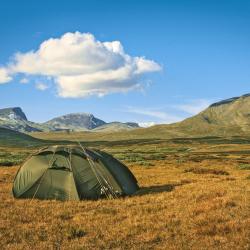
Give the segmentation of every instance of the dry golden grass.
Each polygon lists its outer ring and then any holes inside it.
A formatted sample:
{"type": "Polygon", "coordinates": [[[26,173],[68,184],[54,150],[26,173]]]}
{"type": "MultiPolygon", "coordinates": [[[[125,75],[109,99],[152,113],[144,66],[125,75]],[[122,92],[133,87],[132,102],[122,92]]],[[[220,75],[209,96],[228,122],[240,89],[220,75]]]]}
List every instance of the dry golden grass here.
{"type": "Polygon", "coordinates": [[[16,200],[11,195],[12,182],[18,167],[0,167],[0,249],[161,249],[250,249],[250,182],[249,178],[250,170],[238,168],[239,164],[250,164],[250,145],[198,143],[194,142],[190,144],[176,144],[168,142],[156,143],[126,146],[122,144],[115,147],[110,147],[105,144],[98,147],[106,150],[123,159],[127,163],[138,180],[141,189],[135,196],[112,200],[107,200],[72,202],[16,200]],[[151,164],[142,165],[143,161],[151,164]]]}

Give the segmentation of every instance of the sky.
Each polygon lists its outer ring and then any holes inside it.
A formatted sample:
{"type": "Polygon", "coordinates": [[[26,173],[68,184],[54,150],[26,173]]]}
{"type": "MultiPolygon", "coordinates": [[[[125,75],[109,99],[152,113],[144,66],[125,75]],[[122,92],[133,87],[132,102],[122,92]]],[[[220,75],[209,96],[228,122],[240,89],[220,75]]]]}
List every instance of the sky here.
{"type": "Polygon", "coordinates": [[[214,102],[224,99],[249,93],[250,83],[250,0],[207,0],[199,1],[189,0],[183,1],[137,0],[115,1],[107,0],[35,1],[1,0],[0,13],[0,108],[20,106],[31,121],[42,122],[67,113],[83,112],[92,113],[97,117],[106,121],[139,122],[143,127],[156,123],[172,123],[196,114],[214,102]]]}

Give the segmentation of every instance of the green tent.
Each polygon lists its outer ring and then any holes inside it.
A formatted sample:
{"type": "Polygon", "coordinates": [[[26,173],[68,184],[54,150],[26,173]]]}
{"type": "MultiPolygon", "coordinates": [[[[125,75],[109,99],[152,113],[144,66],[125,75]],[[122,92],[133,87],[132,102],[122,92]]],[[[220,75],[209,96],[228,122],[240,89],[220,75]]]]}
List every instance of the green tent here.
{"type": "Polygon", "coordinates": [[[126,195],[131,195],[139,189],[137,181],[133,175],[125,165],[107,153],[97,150],[92,150],[84,148],[80,146],[49,146],[32,155],[20,168],[15,178],[12,191],[15,198],[31,198],[45,199],[68,200],[97,199],[103,197],[114,198],[126,195]]]}

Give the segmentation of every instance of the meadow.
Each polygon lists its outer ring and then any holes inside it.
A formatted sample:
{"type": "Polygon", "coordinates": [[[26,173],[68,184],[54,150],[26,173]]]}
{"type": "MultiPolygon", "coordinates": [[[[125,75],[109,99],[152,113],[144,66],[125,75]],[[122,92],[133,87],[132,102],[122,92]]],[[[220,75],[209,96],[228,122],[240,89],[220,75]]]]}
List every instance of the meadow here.
{"type": "Polygon", "coordinates": [[[30,200],[16,200],[12,197],[11,190],[14,177],[20,165],[30,153],[36,151],[39,145],[35,145],[31,147],[14,145],[0,147],[0,249],[171,249],[250,249],[250,140],[246,138],[220,138],[216,137],[167,139],[151,138],[145,139],[119,138],[90,134],[89,137],[83,134],[35,134],[34,136],[49,140],[62,140],[53,143],[71,143],[66,140],[81,140],[85,146],[97,148],[112,154],[126,164],[136,177],[141,188],[134,196],[111,200],[105,199],[94,201],[69,202],[30,200]]]}

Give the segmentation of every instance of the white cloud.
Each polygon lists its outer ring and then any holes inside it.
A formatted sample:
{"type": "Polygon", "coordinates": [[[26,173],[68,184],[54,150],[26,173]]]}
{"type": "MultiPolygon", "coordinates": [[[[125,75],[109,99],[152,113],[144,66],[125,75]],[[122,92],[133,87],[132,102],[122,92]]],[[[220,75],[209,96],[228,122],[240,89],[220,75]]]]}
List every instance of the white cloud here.
{"type": "MultiPolygon", "coordinates": [[[[96,40],[92,34],[76,32],[74,33],[66,33],[59,38],[51,38],[43,42],[40,46],[38,50],[25,53],[18,53],[14,56],[14,60],[8,64],[9,66],[5,69],[10,71],[12,75],[18,73],[22,73],[28,75],[33,75],[51,77],[57,88],[59,97],[83,97],[91,95],[95,95],[102,96],[110,93],[119,92],[126,92],[135,89],[140,88],[142,77],[145,73],[154,72],[161,70],[161,66],[155,62],[142,57],[133,57],[125,53],[122,45],[119,41],[103,42],[96,40]]],[[[1,80],[8,80],[8,75],[1,80]]]]}
{"type": "Polygon", "coordinates": [[[147,108],[129,107],[122,111],[125,112],[137,114],[149,117],[151,117],[155,118],[159,121],[156,123],[167,123],[165,124],[177,122],[183,120],[183,117],[178,116],[161,111],[153,109],[147,108]]]}
{"type": "Polygon", "coordinates": [[[38,90],[44,91],[50,87],[46,84],[41,82],[37,82],[39,83],[35,83],[37,84],[35,85],[38,90]]]}
{"type": "Polygon", "coordinates": [[[156,108],[158,107],[149,107],[147,108],[127,106],[122,110],[120,111],[124,112],[131,113],[146,117],[151,117],[151,122],[147,122],[148,118],[144,119],[140,122],[138,122],[141,127],[145,127],[150,126],[157,124],[166,124],[178,122],[183,120],[189,116],[191,115],[195,115],[204,110],[213,102],[212,100],[202,99],[192,99],[194,100],[185,101],[184,100],[182,104],[169,104],[156,108]]]}
{"type": "Polygon", "coordinates": [[[26,78],[22,78],[20,81],[20,83],[25,84],[26,84],[30,81],[26,78]]]}
{"type": "Polygon", "coordinates": [[[10,76],[7,68],[0,67],[0,84],[6,83],[12,80],[12,77],[10,76]]]}
{"type": "Polygon", "coordinates": [[[211,100],[201,99],[196,99],[184,104],[174,105],[172,106],[178,110],[180,110],[192,115],[193,115],[197,114],[207,108],[212,102],[211,100]]]}

